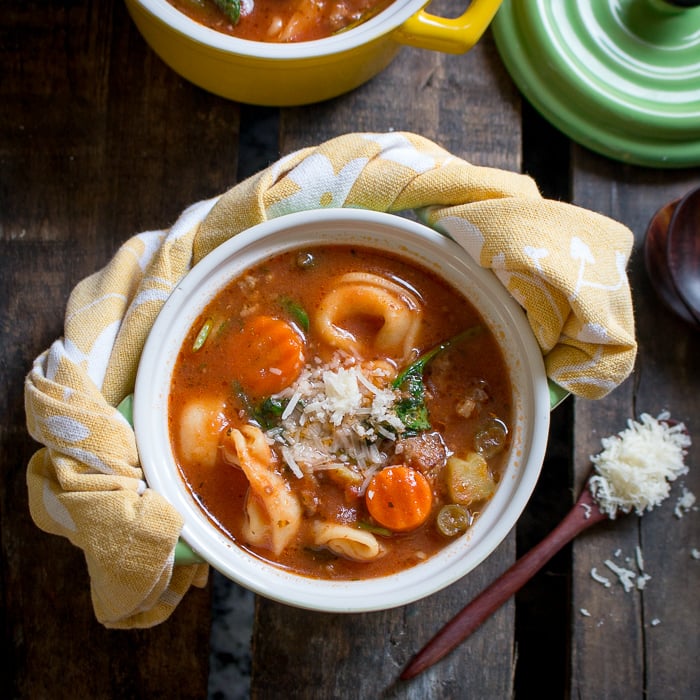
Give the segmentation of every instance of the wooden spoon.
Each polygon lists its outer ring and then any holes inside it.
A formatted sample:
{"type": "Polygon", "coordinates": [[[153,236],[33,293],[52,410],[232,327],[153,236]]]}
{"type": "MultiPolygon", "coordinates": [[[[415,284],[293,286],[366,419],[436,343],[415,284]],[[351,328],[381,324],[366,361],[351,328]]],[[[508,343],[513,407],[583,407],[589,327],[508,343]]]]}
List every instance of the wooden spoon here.
{"type": "Polygon", "coordinates": [[[587,484],[572,509],[552,532],[536,546],[518,560],[499,578],[463,609],[430,640],[413,658],[401,674],[401,679],[406,680],[416,676],[445,656],[464,640],[527,582],[565,545],[584,530],[602,521],[609,519],[608,515],[602,512],[597,505],[587,484]]]}

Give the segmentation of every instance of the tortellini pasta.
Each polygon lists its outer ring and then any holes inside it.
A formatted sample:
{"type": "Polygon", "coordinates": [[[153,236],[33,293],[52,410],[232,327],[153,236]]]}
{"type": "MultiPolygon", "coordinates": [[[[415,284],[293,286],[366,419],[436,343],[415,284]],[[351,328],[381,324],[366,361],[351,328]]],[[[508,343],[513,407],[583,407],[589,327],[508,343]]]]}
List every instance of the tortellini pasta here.
{"type": "Polygon", "coordinates": [[[353,272],[342,275],[334,281],[333,290],[322,299],[314,320],[318,333],[330,344],[356,357],[369,358],[374,354],[392,357],[399,361],[409,356],[414,346],[420,326],[422,316],[421,305],[417,295],[407,288],[387,278],[365,272],[353,272]],[[381,325],[374,336],[369,341],[358,338],[346,327],[351,319],[360,315],[381,320],[381,325]]]}
{"type": "Polygon", "coordinates": [[[374,560],[384,553],[376,537],[370,532],[348,525],[331,522],[316,521],[313,528],[314,542],[317,546],[326,548],[339,555],[352,560],[362,562],[374,560]]]}
{"type": "Polygon", "coordinates": [[[243,535],[248,544],[264,547],[276,554],[282,552],[296,534],[301,524],[302,511],[298,500],[291,491],[287,482],[274,468],[271,450],[259,428],[252,425],[244,425],[239,429],[233,428],[228,431],[223,441],[223,456],[226,462],[240,466],[248,479],[249,487],[246,502],[246,521],[243,528],[243,535]]]}
{"type": "Polygon", "coordinates": [[[208,468],[214,467],[216,461],[220,439],[220,434],[226,425],[223,402],[213,397],[208,397],[190,401],[181,412],[179,422],[177,436],[179,440],[181,457],[185,460],[201,464],[208,468]]]}

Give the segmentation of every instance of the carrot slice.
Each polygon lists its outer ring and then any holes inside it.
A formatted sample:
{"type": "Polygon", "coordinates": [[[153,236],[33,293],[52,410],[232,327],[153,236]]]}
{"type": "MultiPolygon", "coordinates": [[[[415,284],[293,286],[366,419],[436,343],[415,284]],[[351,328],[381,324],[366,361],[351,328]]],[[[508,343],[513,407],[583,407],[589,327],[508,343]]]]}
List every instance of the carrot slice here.
{"type": "Polygon", "coordinates": [[[432,506],[432,492],[429,482],[423,474],[415,469],[404,465],[385,468],[373,476],[367,488],[365,499],[368,510],[373,519],[383,526],[395,532],[403,532],[415,529],[424,523],[429,516],[432,506]]]}
{"type": "Polygon", "coordinates": [[[256,397],[268,396],[278,392],[291,384],[299,375],[304,364],[304,340],[292,325],[281,319],[263,315],[249,318],[238,333],[233,334],[229,348],[231,360],[234,365],[235,373],[243,388],[249,395],[256,397]]]}

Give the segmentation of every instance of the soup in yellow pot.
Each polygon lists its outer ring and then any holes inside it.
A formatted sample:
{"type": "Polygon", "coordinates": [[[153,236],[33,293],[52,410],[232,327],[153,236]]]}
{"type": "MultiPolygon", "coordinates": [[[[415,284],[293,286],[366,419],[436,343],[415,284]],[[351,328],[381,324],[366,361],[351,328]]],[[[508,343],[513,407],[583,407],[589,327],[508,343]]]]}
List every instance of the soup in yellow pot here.
{"type": "Polygon", "coordinates": [[[387,7],[393,0],[168,0],[172,5],[196,21],[215,30],[243,39],[267,42],[298,42],[325,38],[365,21],[387,7]]]}

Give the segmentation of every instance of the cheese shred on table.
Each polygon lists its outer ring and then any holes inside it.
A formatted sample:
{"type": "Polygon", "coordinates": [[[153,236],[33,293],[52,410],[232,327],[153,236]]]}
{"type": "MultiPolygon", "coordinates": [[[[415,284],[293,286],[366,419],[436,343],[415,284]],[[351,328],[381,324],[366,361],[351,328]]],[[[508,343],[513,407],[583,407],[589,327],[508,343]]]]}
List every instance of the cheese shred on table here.
{"type": "Polygon", "coordinates": [[[683,459],[691,442],[682,423],[671,425],[667,422],[670,416],[666,411],[655,418],[647,414],[641,414],[640,422],[629,420],[627,429],[614,436],[602,439],[603,452],[591,457],[596,473],[590,480],[590,489],[601,511],[614,519],[618,511],[628,513],[634,510],[638,515],[659,505],[669,494],[671,482],[689,471],[683,459]]]}

